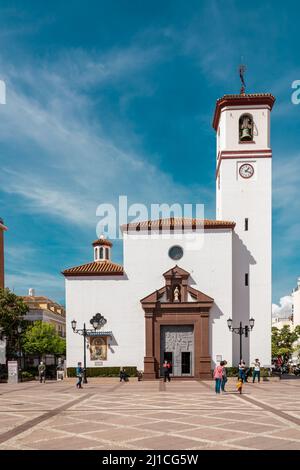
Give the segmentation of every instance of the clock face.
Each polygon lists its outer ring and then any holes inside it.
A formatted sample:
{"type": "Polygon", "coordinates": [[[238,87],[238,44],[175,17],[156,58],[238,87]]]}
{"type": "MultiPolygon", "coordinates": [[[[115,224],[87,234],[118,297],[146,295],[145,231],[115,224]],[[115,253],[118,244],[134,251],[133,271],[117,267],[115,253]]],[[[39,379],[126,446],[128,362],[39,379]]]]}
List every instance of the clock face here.
{"type": "Polygon", "coordinates": [[[246,178],[250,178],[253,176],[254,172],[254,167],[250,164],[244,164],[239,167],[239,173],[241,177],[246,178]]]}

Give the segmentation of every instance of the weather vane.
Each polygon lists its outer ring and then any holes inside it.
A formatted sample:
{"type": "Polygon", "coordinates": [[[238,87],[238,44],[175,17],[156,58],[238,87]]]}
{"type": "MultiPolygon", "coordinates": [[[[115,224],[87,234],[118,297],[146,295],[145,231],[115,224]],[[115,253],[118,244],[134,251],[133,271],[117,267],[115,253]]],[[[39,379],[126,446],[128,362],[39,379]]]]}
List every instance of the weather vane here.
{"type": "Polygon", "coordinates": [[[245,85],[244,75],[246,70],[246,66],[241,64],[239,67],[239,73],[241,81],[241,85],[240,94],[245,94],[245,90],[246,84],[245,85]]]}

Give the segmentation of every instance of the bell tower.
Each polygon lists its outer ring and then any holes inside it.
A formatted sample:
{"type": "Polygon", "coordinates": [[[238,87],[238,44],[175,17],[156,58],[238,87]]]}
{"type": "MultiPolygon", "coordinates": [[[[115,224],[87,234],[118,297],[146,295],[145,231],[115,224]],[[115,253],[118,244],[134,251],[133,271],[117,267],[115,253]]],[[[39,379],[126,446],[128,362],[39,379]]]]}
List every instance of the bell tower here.
{"type": "MultiPolygon", "coordinates": [[[[233,311],[227,314],[232,317],[234,326],[239,326],[240,321],[247,326],[251,317],[255,318],[255,325],[248,338],[243,337],[243,359],[249,364],[256,358],[260,359],[262,365],[271,365],[271,213],[272,209],[271,172],[272,152],[270,144],[270,115],[275,99],[271,94],[245,94],[243,89],[241,93],[236,95],[226,95],[217,100],[213,122],[213,126],[216,132],[217,155],[216,164],[216,219],[233,220],[236,224],[233,239],[233,311]]],[[[239,362],[239,335],[233,335],[233,365],[239,362]]]]}

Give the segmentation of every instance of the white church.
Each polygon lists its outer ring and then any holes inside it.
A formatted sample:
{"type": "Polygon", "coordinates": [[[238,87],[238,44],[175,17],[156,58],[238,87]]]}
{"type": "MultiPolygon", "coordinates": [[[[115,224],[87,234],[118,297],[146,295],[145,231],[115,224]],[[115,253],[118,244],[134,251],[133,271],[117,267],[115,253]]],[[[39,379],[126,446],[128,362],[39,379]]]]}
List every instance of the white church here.
{"type": "Polygon", "coordinates": [[[102,236],[93,243],[93,261],[64,270],[66,289],[67,367],[75,367],[78,361],[83,361],[83,338],[72,330],[71,321],[76,320],[78,329],[84,325],[92,331],[87,335],[86,356],[86,367],[135,366],[144,372],[144,379],[160,378],[163,359],[171,360],[173,377],[188,376],[196,378],[209,378],[216,362],[225,359],[229,366],[238,364],[241,355],[249,365],[258,357],[263,367],[271,365],[271,219],[272,203],[271,172],[272,152],[270,144],[270,115],[275,99],[271,94],[246,94],[242,92],[235,95],[225,95],[216,102],[213,124],[216,134],[216,220],[175,218],[143,221],[122,226],[123,238],[123,266],[113,262],[113,243],[102,236]],[[107,320],[103,328],[93,330],[90,320],[98,312],[107,320]],[[243,335],[231,331],[229,327],[242,329],[243,335]],[[191,236],[199,243],[191,247],[191,236]]]}

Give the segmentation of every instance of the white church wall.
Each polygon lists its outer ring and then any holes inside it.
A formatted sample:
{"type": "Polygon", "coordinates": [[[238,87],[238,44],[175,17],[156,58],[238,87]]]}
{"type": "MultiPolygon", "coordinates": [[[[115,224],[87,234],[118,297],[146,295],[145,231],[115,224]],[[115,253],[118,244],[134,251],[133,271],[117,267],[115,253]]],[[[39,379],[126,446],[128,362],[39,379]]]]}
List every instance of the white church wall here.
{"type": "MultiPolygon", "coordinates": [[[[70,278],[66,280],[66,308],[67,314],[66,318],[67,328],[67,367],[74,367],[78,361],[83,362],[83,337],[73,332],[71,326],[71,322],[74,317],[77,321],[77,327],[81,328],[85,320],[87,328],[92,328],[89,321],[97,311],[106,318],[107,323],[101,330],[106,331],[112,331],[114,340],[107,352],[107,360],[102,361],[104,366],[136,366],[140,369],[143,369],[144,331],[144,316],[139,303],[139,296],[142,296],[139,290],[139,286],[135,286],[137,290],[133,296],[134,287],[124,276],[102,277],[96,278],[70,278]]],[[[91,361],[89,350],[87,350],[87,367],[96,366],[99,361],[91,361]]]]}
{"type": "Polygon", "coordinates": [[[298,279],[298,283],[297,287],[292,294],[293,300],[293,325],[296,326],[300,325],[300,279],[298,279]]]}
{"type": "Polygon", "coordinates": [[[191,286],[214,298],[214,304],[210,312],[210,340],[212,360],[216,359],[216,355],[222,355],[230,364],[232,355],[231,346],[231,334],[227,327],[227,319],[232,313],[232,231],[227,229],[211,230],[206,229],[204,235],[198,234],[200,247],[193,249],[193,244],[184,237],[181,241],[175,238],[150,240],[137,239],[133,236],[125,234],[124,247],[124,266],[127,274],[134,284],[142,284],[146,295],[163,286],[165,281],[162,274],[176,264],[192,274],[189,280],[191,286]],[[184,253],[183,257],[177,261],[170,259],[168,255],[169,248],[176,244],[182,246],[184,253]],[[147,270],[147,275],[145,278],[145,270],[147,270]]]}
{"type": "MultiPolygon", "coordinates": [[[[199,250],[189,250],[190,241],[183,239],[138,239],[125,234],[124,245],[124,276],[92,278],[88,277],[66,278],[67,366],[74,367],[78,361],[83,362],[83,338],[71,330],[71,322],[74,317],[77,321],[77,327],[82,328],[84,320],[89,328],[89,320],[98,311],[108,320],[103,330],[113,332],[117,344],[112,345],[113,353],[109,348],[107,360],[103,362],[103,366],[136,366],[142,370],[145,351],[145,333],[144,312],[140,303],[141,299],[164,285],[163,273],[176,264],[191,273],[190,284],[213,298],[215,302],[210,313],[210,336],[211,351],[213,362],[220,353],[231,364],[231,334],[228,330],[226,320],[231,315],[232,305],[232,273],[231,268],[232,250],[232,234],[230,229],[205,231],[203,247],[199,250]],[[184,257],[178,261],[171,260],[168,255],[168,249],[175,244],[181,245],[184,250],[184,257]]],[[[91,360],[87,349],[87,367],[97,366],[96,362],[91,360]]]]}

